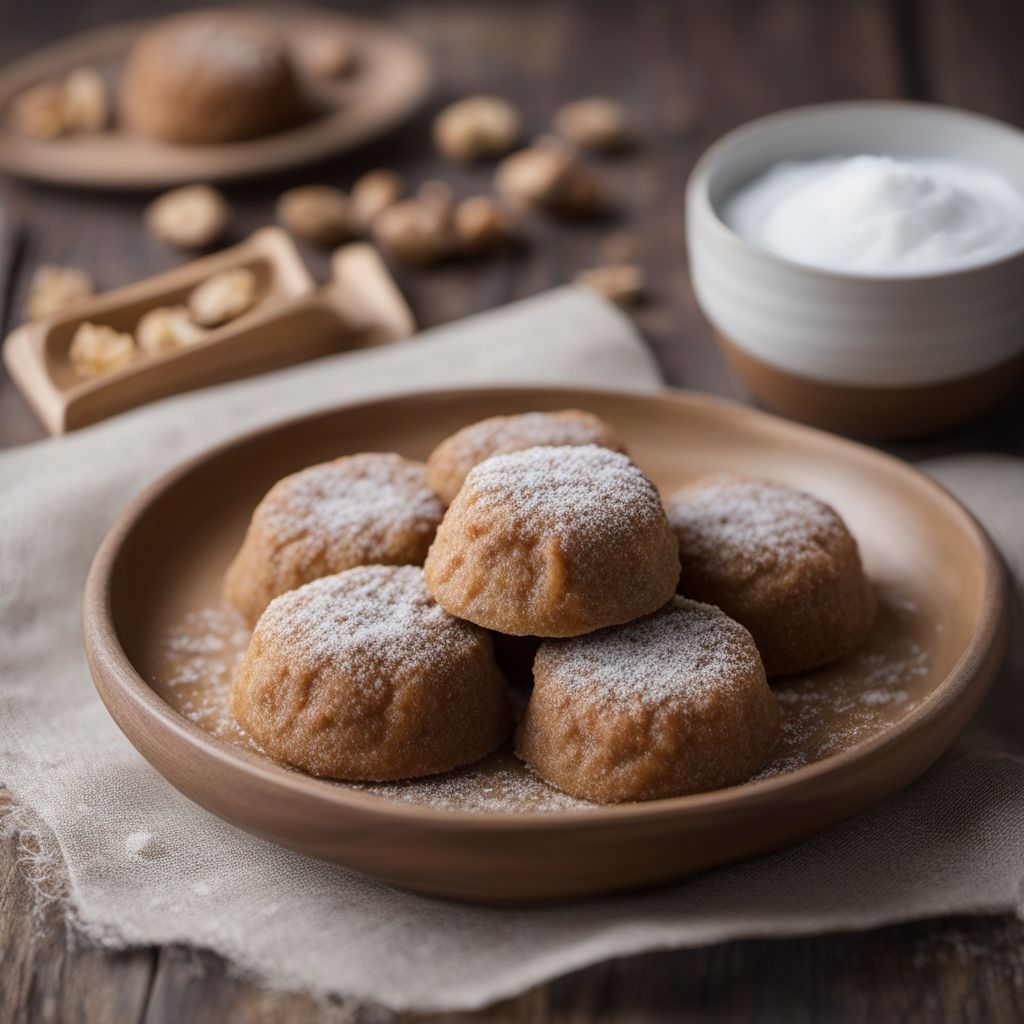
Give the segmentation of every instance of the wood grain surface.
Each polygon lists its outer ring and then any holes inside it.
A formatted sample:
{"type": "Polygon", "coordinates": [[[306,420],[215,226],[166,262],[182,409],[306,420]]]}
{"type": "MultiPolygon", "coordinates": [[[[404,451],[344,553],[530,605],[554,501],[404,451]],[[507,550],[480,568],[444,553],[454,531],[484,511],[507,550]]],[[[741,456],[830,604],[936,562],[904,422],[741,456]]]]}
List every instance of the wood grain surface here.
{"type": "MultiPolygon", "coordinates": [[[[516,257],[399,275],[421,324],[440,323],[545,289],[612,254],[637,259],[650,274],[651,302],[636,315],[671,383],[737,396],[689,290],[683,250],[682,189],[688,170],[703,147],[724,130],[775,108],[829,99],[908,96],[962,105],[1024,125],[1024,6],[1016,0],[633,0],[626,4],[591,0],[436,0],[368,0],[344,5],[353,11],[391,17],[422,40],[436,58],[441,80],[432,105],[397,135],[345,160],[231,191],[238,212],[235,239],[269,221],[275,196],[285,187],[310,180],[348,185],[361,171],[378,166],[401,167],[414,182],[443,175],[466,195],[489,185],[488,170],[452,170],[433,155],[429,142],[430,115],[445,101],[471,92],[494,91],[519,101],[533,130],[543,131],[559,102],[595,92],[620,96],[636,111],[644,144],[634,156],[599,161],[619,208],[605,222],[570,227],[541,223],[531,229],[531,245],[516,257]]],[[[577,972],[481,1013],[415,1019],[523,1021],[1016,1021],[1024,1008],[1024,927],[1012,919],[994,918],[919,923],[859,934],[770,942],[747,942],[629,958],[577,972]]],[[[16,866],[17,836],[0,843],[0,1021],[192,1022],[388,1020],[389,1014],[273,994],[235,975],[216,957],[175,948],[114,953],[90,947],[74,936],[53,905],[32,911],[28,884],[16,866]]],[[[0,185],[0,329],[19,323],[29,274],[43,260],[84,266],[107,289],[172,266],[179,258],[143,234],[139,216],[145,198],[68,192],[7,182],[0,185]]],[[[0,1],[0,60],[9,60],[62,35],[112,20],[170,9],[158,0],[0,1]]],[[[967,450],[1024,451],[1024,402],[1019,394],[995,414],[956,434],[896,449],[910,458],[967,450]]],[[[40,439],[44,432],[9,381],[0,376],[0,445],[40,439]]],[[[320,280],[327,276],[326,256],[306,252],[320,280]]]]}

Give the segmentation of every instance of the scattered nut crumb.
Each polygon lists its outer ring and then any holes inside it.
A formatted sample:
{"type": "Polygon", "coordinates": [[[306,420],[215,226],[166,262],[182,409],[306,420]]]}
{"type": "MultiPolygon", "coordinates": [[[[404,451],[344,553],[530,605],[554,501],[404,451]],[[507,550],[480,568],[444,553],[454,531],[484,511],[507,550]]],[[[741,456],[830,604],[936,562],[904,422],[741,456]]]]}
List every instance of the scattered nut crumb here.
{"type": "Polygon", "coordinates": [[[154,308],[142,316],[136,325],[135,338],[141,350],[149,355],[159,355],[192,344],[202,336],[202,330],[191,321],[188,309],[184,306],[180,306],[154,308]]]}
{"type": "Polygon", "coordinates": [[[78,268],[64,267],[53,264],[45,264],[39,266],[34,273],[30,282],[26,308],[29,319],[40,319],[59,313],[75,303],[92,295],[94,290],[92,281],[88,274],[78,268]]]}
{"type": "Polygon", "coordinates": [[[44,82],[30,88],[18,95],[12,103],[10,114],[12,125],[20,134],[37,139],[53,139],[64,133],[64,88],[59,82],[44,82]]]}
{"type": "Polygon", "coordinates": [[[635,306],[643,296],[646,283],[644,271],[636,264],[620,263],[600,266],[583,271],[576,276],[575,283],[591,289],[613,302],[623,307],[635,306]]]}
{"type": "Polygon", "coordinates": [[[163,194],[150,204],[144,214],[145,225],[152,235],[161,241],[183,250],[195,250],[208,248],[222,238],[228,228],[231,212],[227,201],[219,191],[208,185],[198,184],[175,189],[163,194]]]}
{"type": "Polygon", "coordinates": [[[215,327],[241,316],[253,306],[256,298],[257,282],[254,274],[246,268],[235,268],[218,273],[196,287],[188,297],[188,311],[194,323],[207,327],[215,327]]]}
{"type": "Polygon", "coordinates": [[[309,74],[321,78],[337,78],[350,71],[354,63],[355,51],[351,41],[347,36],[335,33],[313,36],[303,44],[299,57],[299,62],[309,74]]]}
{"type": "Polygon", "coordinates": [[[109,105],[106,85],[101,75],[92,67],[84,66],[72,70],[65,79],[63,90],[63,108],[62,113],[65,131],[92,133],[101,132],[107,124],[109,113],[109,105]]]}
{"type": "Polygon", "coordinates": [[[92,377],[116,371],[131,362],[136,352],[135,342],[131,334],[121,332],[110,326],[86,321],[79,325],[72,338],[69,349],[68,358],[75,372],[84,377],[92,377]]]}
{"type": "Polygon", "coordinates": [[[452,253],[454,246],[451,205],[419,196],[394,203],[375,218],[373,225],[374,237],[381,249],[399,263],[416,268],[437,263],[452,253]]]}
{"type": "Polygon", "coordinates": [[[574,155],[562,146],[545,140],[541,140],[532,146],[506,157],[498,166],[495,173],[495,189],[512,202],[567,215],[584,216],[599,211],[604,205],[603,189],[599,178],[574,155]]]}
{"type": "Polygon", "coordinates": [[[475,196],[460,202],[455,211],[453,225],[456,238],[463,250],[472,253],[492,251],[507,245],[515,236],[515,219],[510,211],[498,201],[488,196],[475,196]]]}
{"type": "Polygon", "coordinates": [[[501,156],[514,147],[522,136],[522,122],[518,111],[511,103],[497,96],[481,95],[457,101],[443,110],[434,121],[433,133],[436,146],[442,154],[457,161],[468,162],[483,158],[501,156]]]}
{"type": "Polygon", "coordinates": [[[354,232],[348,198],[338,189],[325,185],[307,185],[288,190],[280,196],[277,205],[277,217],[282,225],[299,238],[316,245],[329,246],[337,245],[351,237],[354,232]]]}
{"type": "Polygon", "coordinates": [[[554,127],[559,135],[578,146],[591,150],[608,152],[621,150],[629,146],[632,140],[627,109],[616,100],[602,97],[592,97],[575,101],[564,106],[555,114],[554,127]]]}
{"type": "Polygon", "coordinates": [[[350,209],[353,221],[359,229],[365,232],[369,230],[376,216],[399,200],[405,191],[404,181],[397,172],[386,169],[379,169],[364,174],[353,185],[350,196],[350,209]]]}

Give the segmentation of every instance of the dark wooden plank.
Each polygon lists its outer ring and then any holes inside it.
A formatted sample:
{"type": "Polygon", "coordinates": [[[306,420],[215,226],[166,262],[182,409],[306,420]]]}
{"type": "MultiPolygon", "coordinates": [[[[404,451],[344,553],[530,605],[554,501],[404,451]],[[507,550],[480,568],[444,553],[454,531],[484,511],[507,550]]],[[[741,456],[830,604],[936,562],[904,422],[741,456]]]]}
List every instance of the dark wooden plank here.
{"type": "MultiPolygon", "coordinates": [[[[156,959],[152,950],[112,952],[93,945],[74,933],[57,903],[39,903],[23,869],[18,863],[19,842],[28,841],[5,834],[0,835],[0,1020],[6,1024],[95,1024],[139,1020],[146,1004],[156,959]]],[[[0,814],[6,806],[6,798],[0,790],[0,814]]]]}

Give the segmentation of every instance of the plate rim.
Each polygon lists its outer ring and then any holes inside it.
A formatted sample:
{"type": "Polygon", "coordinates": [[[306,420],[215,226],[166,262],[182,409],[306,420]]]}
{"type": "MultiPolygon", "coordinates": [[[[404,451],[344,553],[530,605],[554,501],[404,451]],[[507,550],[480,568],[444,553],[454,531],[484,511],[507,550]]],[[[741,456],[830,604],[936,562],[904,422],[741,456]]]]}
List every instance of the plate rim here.
{"type": "MultiPolygon", "coordinates": [[[[377,819],[416,821],[440,830],[563,832],[567,829],[602,828],[617,822],[675,820],[689,815],[731,816],[748,805],[761,805],[767,797],[793,797],[884,756],[939,720],[951,705],[966,705],[969,721],[992,684],[1005,655],[1009,630],[1009,586],[1005,567],[988,534],[970,511],[942,485],[905,461],[864,444],[770,414],[729,399],[684,389],[664,388],[650,392],[609,388],[516,384],[457,388],[418,389],[362,400],[341,402],[317,411],[291,416],[245,431],[193,455],[159,476],[126,506],[100,545],[89,571],[83,600],[82,629],[88,662],[95,687],[119,729],[152,765],[110,704],[114,691],[128,699],[136,712],[153,719],[179,741],[239,773],[257,775],[265,783],[345,810],[362,812],[377,819]],[[147,509],[200,465],[273,433],[343,413],[415,400],[444,402],[466,396],[498,398],[540,392],[557,395],[584,407],[588,397],[678,403],[798,435],[809,434],[889,466],[926,489],[960,519],[978,548],[986,578],[980,620],[953,667],[914,711],[890,728],[842,752],[778,775],[718,790],[645,802],[601,805],[583,810],[529,811],[477,811],[440,808],[390,799],[355,789],[346,783],[313,777],[236,746],[202,729],[164,701],[133,665],[118,638],[111,607],[111,583],[119,558],[132,531],[147,509]]],[[[935,763],[941,751],[915,777],[935,763]]]]}

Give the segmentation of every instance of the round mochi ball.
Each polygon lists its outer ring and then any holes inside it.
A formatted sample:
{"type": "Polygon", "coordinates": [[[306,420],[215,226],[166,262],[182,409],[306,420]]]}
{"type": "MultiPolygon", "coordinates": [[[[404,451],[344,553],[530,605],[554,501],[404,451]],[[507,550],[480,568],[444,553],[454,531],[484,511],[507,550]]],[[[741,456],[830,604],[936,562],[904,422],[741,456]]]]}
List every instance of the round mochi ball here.
{"type": "Polygon", "coordinates": [[[511,713],[503,677],[495,662],[490,637],[484,630],[448,615],[428,594],[417,567],[364,566],[310,583],[273,600],[258,622],[233,684],[232,711],[240,726],[272,757],[317,776],[348,780],[393,780],[439,773],[474,762],[503,743],[511,728],[511,713]]]}
{"type": "Polygon", "coordinates": [[[469,471],[479,463],[492,456],[539,446],[572,446],[593,444],[623,452],[624,447],[613,429],[601,419],[584,411],[571,409],[555,412],[537,412],[489,418],[467,426],[445,440],[428,457],[428,484],[449,505],[462,486],[469,471]]]}
{"type": "Polygon", "coordinates": [[[241,548],[225,575],[224,596],[253,624],[274,597],[315,579],[361,565],[422,565],[444,511],[441,502],[426,484],[426,465],[389,453],[361,453],[314,466],[287,477],[276,483],[255,509],[241,548]]]}
{"type": "Polygon", "coordinates": [[[440,604],[451,613],[501,633],[550,637],[572,636],[639,617],[663,605],[675,591],[679,572],[677,546],[655,487],[626,455],[602,447],[586,445],[531,448],[490,458],[473,468],[445,515],[424,566],[426,584],[440,604]]]}
{"type": "Polygon", "coordinates": [[[780,733],[780,715],[751,634],[717,608],[676,597],[666,607],[643,619],[576,638],[545,641],[534,663],[534,688],[516,735],[516,753],[549,783],[574,796],[600,803],[652,800],[726,787],[745,781],[765,764],[780,733]]]}
{"type": "Polygon", "coordinates": [[[225,11],[203,11],[165,18],[141,35],[130,51],[118,91],[120,119],[127,130],[164,142],[183,144],[227,143],[265,135],[296,123],[303,115],[303,104],[286,41],[280,34],[248,17],[225,11]]]}
{"type": "Polygon", "coordinates": [[[718,606],[752,632],[769,677],[815,668],[849,654],[865,641],[875,616],[876,599],[862,568],[857,545],[840,516],[828,505],[809,494],[780,484],[721,475],[699,479],[670,496],[665,507],[679,542],[681,563],[680,592],[718,606]]]}

